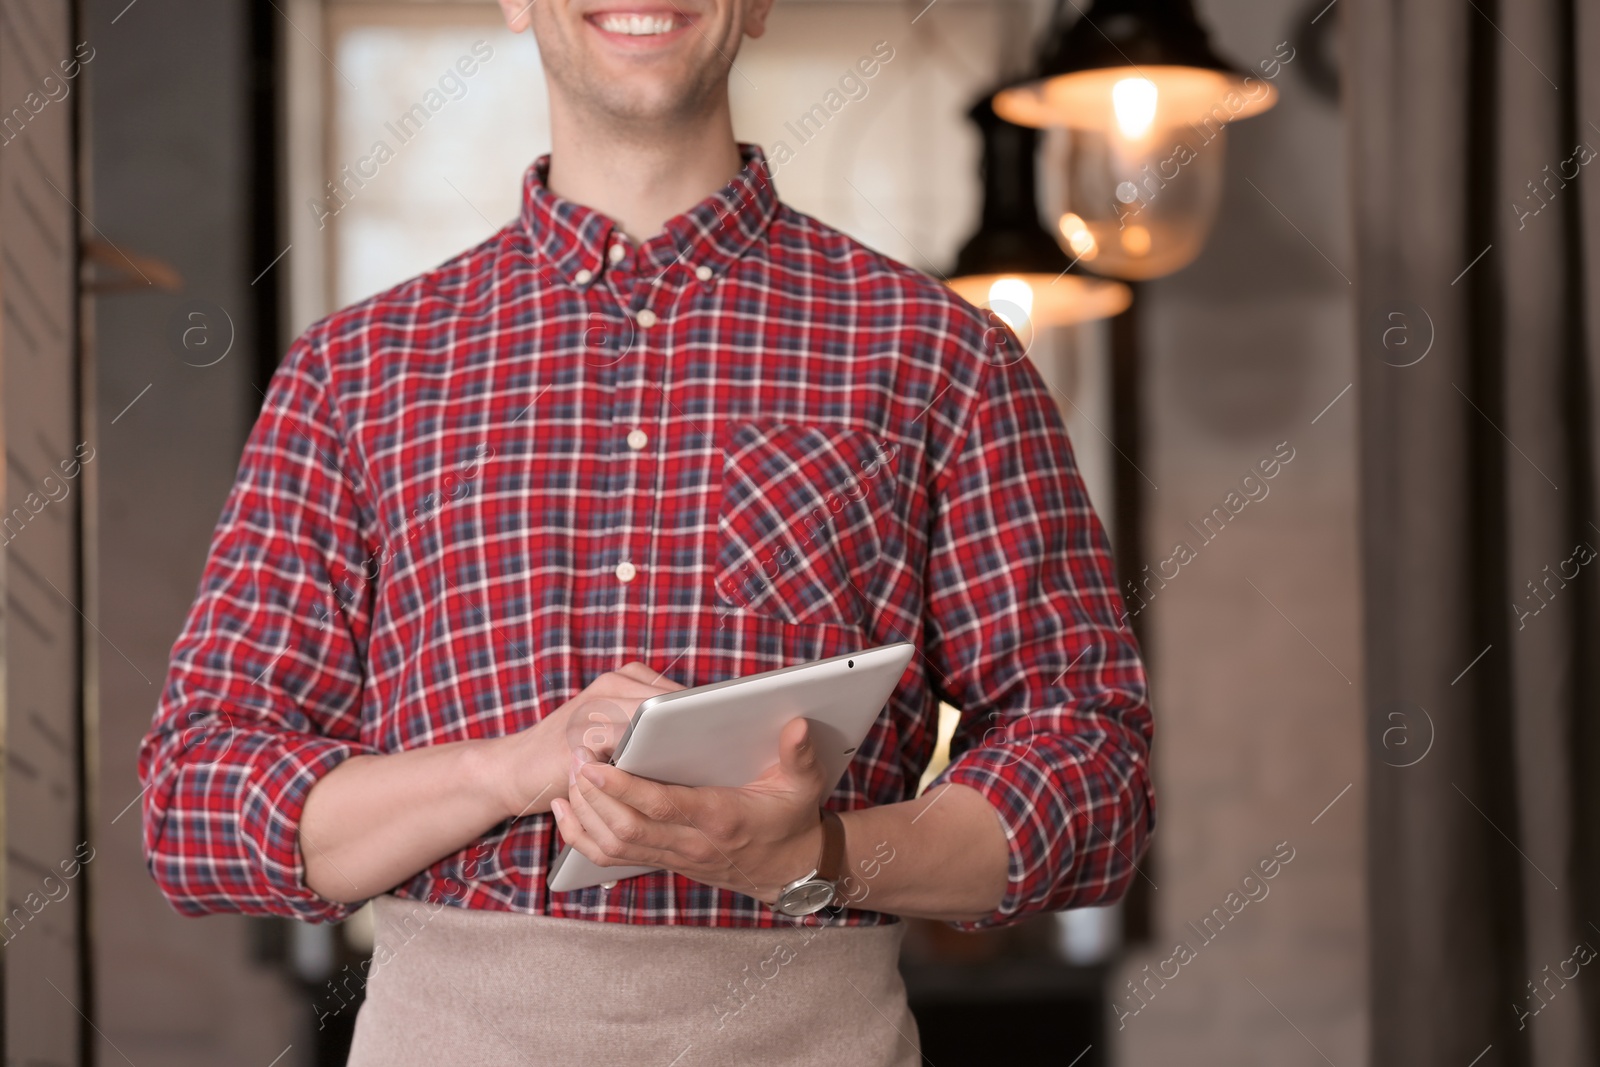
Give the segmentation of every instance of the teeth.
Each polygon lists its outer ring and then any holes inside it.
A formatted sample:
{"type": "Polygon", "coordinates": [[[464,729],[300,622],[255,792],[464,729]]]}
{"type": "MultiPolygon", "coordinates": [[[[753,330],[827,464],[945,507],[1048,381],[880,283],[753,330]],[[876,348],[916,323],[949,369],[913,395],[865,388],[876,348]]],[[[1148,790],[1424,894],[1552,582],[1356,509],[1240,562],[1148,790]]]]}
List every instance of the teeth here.
{"type": "Polygon", "coordinates": [[[637,36],[645,36],[663,34],[671,31],[676,28],[676,20],[671,16],[665,16],[634,14],[607,14],[600,17],[598,21],[599,27],[608,32],[637,36]]]}

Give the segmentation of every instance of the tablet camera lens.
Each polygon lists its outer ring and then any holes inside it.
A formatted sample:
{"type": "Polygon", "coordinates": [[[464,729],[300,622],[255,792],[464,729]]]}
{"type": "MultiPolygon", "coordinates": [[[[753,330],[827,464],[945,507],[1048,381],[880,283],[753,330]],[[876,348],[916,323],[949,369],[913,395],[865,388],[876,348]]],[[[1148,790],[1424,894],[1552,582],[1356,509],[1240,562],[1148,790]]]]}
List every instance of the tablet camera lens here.
{"type": "Polygon", "coordinates": [[[847,668],[853,668],[854,664],[853,658],[852,660],[847,661],[847,668]]]}

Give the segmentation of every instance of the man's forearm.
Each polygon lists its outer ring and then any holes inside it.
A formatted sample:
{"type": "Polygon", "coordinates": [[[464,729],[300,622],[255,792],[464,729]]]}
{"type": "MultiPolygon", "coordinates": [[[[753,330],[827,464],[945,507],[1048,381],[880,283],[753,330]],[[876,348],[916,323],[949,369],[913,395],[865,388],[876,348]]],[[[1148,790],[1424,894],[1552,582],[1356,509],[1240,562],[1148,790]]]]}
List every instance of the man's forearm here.
{"type": "Polygon", "coordinates": [[[531,728],[498,738],[453,742],[383,755],[350,757],[311,788],[301,817],[299,835],[308,886],[320,895],[339,902],[361,901],[384,892],[471,843],[503,820],[551,811],[552,800],[566,795],[576,747],[602,757],[609,755],[643,700],[683,687],[637,662],[603,674],[531,728]]]}
{"type": "MultiPolygon", "coordinates": [[[[494,771],[498,739],[462,741],[390,754],[353,756],[327,774],[308,794],[299,831],[307,885],[322,897],[344,903],[362,901],[386,891],[444,857],[463,848],[510,815],[500,776],[494,771]]],[[[549,795],[535,799],[526,811],[549,811],[549,795]]]]}
{"type": "Polygon", "coordinates": [[[982,794],[967,785],[942,785],[913,800],[843,813],[848,878],[843,888],[844,904],[887,913],[947,921],[970,921],[989,916],[1000,904],[1008,878],[1009,846],[997,812],[982,794]]]}

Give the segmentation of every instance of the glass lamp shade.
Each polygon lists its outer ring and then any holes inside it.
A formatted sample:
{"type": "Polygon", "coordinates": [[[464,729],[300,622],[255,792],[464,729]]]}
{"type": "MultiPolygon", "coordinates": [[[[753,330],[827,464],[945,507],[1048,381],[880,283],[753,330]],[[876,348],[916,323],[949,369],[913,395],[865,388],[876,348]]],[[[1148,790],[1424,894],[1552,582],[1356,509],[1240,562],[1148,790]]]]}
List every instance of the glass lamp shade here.
{"type": "Polygon", "coordinates": [[[1058,221],[1054,235],[1061,247],[1083,267],[1104,276],[1141,281],[1170,274],[1197,258],[1208,237],[1221,203],[1227,135],[1222,128],[1208,134],[1198,127],[1152,128],[1136,139],[1126,138],[1120,131],[1060,130],[1051,141],[1049,156],[1056,178],[1046,198],[1047,214],[1058,221]]]}
{"type": "Polygon", "coordinates": [[[1028,79],[997,91],[993,103],[998,116],[1017,125],[1067,130],[1065,154],[1056,161],[1062,179],[1051,207],[1063,248],[1094,273],[1129,279],[1149,279],[1176,271],[1196,258],[1211,228],[1220,199],[1227,125],[1272,108],[1279,94],[1267,79],[1242,73],[1214,52],[1189,0],[1098,0],[1069,26],[1061,23],[1068,4],[1061,3],[1039,66],[1028,79]]]}

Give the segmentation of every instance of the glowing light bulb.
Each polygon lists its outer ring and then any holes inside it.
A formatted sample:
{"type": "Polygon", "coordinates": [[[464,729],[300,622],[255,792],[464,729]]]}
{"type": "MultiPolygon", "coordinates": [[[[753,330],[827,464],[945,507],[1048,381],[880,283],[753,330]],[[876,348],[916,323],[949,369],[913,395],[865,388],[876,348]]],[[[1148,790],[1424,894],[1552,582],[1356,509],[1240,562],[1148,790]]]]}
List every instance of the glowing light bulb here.
{"type": "Polygon", "coordinates": [[[1073,254],[1080,259],[1086,261],[1093,260],[1098,253],[1098,247],[1093,236],[1080,216],[1070,211],[1061,216],[1058,224],[1061,232],[1073,254]]]}
{"type": "Polygon", "coordinates": [[[1133,257],[1143,257],[1149,253],[1152,243],[1152,238],[1148,229],[1139,225],[1130,225],[1124,231],[1121,238],[1122,247],[1133,257]]]}
{"type": "Polygon", "coordinates": [[[1154,82],[1142,77],[1131,77],[1117,81],[1112,88],[1112,99],[1116,122],[1123,136],[1130,140],[1139,140],[1150,130],[1156,114],[1158,95],[1158,89],[1154,82]]]}
{"type": "Polygon", "coordinates": [[[1029,327],[1033,309],[1034,297],[1032,287],[1025,280],[1015,277],[1002,277],[993,282],[989,291],[989,308],[997,315],[1016,333],[1021,334],[1029,327]]]}

